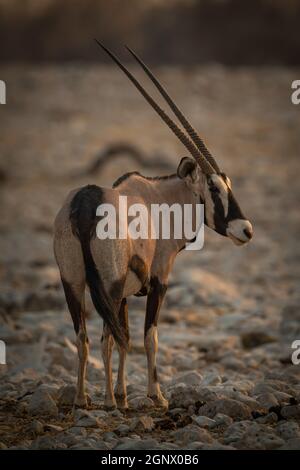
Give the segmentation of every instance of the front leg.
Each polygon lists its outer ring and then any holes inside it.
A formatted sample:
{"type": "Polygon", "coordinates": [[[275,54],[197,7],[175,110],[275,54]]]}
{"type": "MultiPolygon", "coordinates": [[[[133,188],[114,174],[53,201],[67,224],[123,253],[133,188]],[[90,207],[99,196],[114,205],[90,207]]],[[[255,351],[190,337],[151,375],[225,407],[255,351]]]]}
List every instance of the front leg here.
{"type": "Polygon", "coordinates": [[[166,408],[168,407],[168,402],[162,395],[158,381],[156,362],[156,356],[158,348],[157,321],[158,322],[159,313],[162,302],[167,289],[167,286],[160,281],[156,276],[151,279],[151,287],[147,299],[146,315],[145,322],[144,341],[147,358],[148,368],[148,395],[154,402],[158,406],[166,408]]]}

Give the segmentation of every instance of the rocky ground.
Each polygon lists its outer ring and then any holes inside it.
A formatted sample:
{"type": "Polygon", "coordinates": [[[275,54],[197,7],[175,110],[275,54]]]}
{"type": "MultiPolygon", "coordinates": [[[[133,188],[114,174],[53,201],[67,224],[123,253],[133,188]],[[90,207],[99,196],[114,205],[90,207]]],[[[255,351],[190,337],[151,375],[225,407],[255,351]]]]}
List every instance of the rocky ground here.
{"type": "MultiPolygon", "coordinates": [[[[69,189],[91,182],[108,185],[122,173],[136,168],[130,159],[122,155],[89,179],[79,175],[103,146],[118,141],[132,142],[150,154],[158,150],[164,153],[173,172],[179,159],[185,152],[121,74],[112,67],[71,66],[65,67],[7,67],[0,71],[8,89],[7,105],[1,107],[1,218],[0,222],[1,252],[0,338],[7,344],[7,366],[0,366],[0,448],[56,449],[300,449],[300,367],[291,363],[292,341],[300,339],[299,282],[299,151],[299,109],[290,102],[290,83],[299,77],[299,70],[275,69],[227,69],[215,66],[190,69],[163,68],[157,72],[200,130],[220,164],[231,178],[239,201],[254,226],[255,236],[248,246],[240,248],[207,229],[202,252],[184,252],[178,255],[160,320],[158,370],[163,390],[169,401],[169,411],[156,410],[146,394],[146,362],[143,343],[144,299],[130,298],[130,325],[132,349],[128,357],[128,382],[129,410],[125,412],[103,410],[104,373],[100,352],[101,322],[88,302],[88,330],[91,348],[87,387],[92,403],[89,409],[72,411],[76,370],[76,353],[72,323],[66,308],[52,251],[52,226],[54,217],[69,189]]],[[[114,372],[117,366],[117,354],[114,358],[114,372]]],[[[162,173],[158,167],[152,173],[162,173]]]]}

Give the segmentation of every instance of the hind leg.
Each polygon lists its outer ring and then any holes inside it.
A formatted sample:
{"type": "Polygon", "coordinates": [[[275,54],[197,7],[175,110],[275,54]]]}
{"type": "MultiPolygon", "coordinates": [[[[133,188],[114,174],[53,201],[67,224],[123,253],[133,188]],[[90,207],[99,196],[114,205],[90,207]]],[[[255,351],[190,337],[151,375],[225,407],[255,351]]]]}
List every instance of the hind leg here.
{"type": "Polygon", "coordinates": [[[108,409],[114,409],[116,406],[116,402],[113,389],[112,372],[112,356],[114,341],[110,328],[104,322],[103,328],[103,332],[101,340],[101,346],[105,372],[105,379],[106,383],[105,396],[104,406],[108,409]]]}
{"type": "Polygon", "coordinates": [[[69,310],[71,314],[73,321],[75,332],[77,337],[76,340],[79,362],[78,367],[77,392],[75,398],[74,405],[78,407],[87,407],[87,397],[85,391],[85,382],[86,372],[89,350],[88,338],[86,328],[84,302],[84,285],[77,287],[71,285],[66,281],[63,278],[62,281],[69,310]]]}
{"type": "Polygon", "coordinates": [[[156,357],[158,349],[158,343],[157,326],[160,308],[167,288],[168,287],[157,278],[151,279],[151,289],[148,295],[146,311],[144,337],[144,343],[147,357],[148,369],[148,396],[151,397],[155,404],[160,407],[167,408],[168,404],[167,400],[162,396],[158,379],[156,364],[156,357]]]}
{"type": "MultiPolygon", "coordinates": [[[[126,371],[125,367],[126,361],[126,349],[118,346],[119,360],[119,366],[118,371],[117,382],[115,388],[115,397],[117,401],[118,408],[123,409],[127,409],[128,407],[127,399],[126,382],[126,371]]],[[[119,316],[120,323],[124,331],[124,335],[127,341],[127,345],[129,342],[128,313],[128,308],[126,298],[123,298],[121,304],[119,316]]]]}
{"type": "Polygon", "coordinates": [[[73,234],[70,225],[61,225],[62,221],[56,221],[54,240],[54,250],[55,256],[59,269],[67,303],[73,322],[75,332],[79,363],[78,366],[78,372],[77,391],[74,404],[75,406],[84,407],[87,405],[87,398],[85,392],[85,379],[88,356],[89,351],[85,320],[85,307],[84,303],[85,285],[85,270],[83,257],[80,242],[73,234]]]}

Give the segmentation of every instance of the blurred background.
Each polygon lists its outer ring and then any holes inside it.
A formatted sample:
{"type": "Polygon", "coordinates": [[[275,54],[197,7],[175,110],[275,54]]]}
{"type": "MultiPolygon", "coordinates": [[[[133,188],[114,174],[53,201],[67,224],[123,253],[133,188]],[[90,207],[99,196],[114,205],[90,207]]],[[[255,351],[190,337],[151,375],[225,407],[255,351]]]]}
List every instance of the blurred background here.
{"type": "MultiPolygon", "coordinates": [[[[243,378],[254,383],[276,377],[299,385],[298,367],[291,365],[291,342],[300,337],[299,280],[300,268],[299,231],[300,107],[291,103],[292,82],[300,78],[300,0],[127,0],[0,0],[0,79],[7,83],[7,105],[0,105],[0,283],[0,336],[7,344],[8,367],[1,369],[11,387],[0,389],[7,411],[16,407],[14,399],[33,389],[39,381],[61,385],[76,381],[73,327],[66,306],[52,249],[53,220],[70,189],[90,183],[108,186],[124,172],[137,170],[149,176],[173,173],[185,150],[123,75],[92,40],[97,37],[121,56],[156,98],[161,101],[141,71],[130,59],[122,45],[128,44],[150,65],[203,138],[221,167],[232,180],[234,192],[244,212],[253,224],[255,236],[248,246],[237,248],[228,240],[207,229],[204,248],[199,254],[183,252],[178,256],[161,316],[159,371],[164,384],[177,374],[194,370],[218,375],[217,383],[228,380],[235,384],[243,378]]],[[[144,387],[146,378],[142,336],[144,299],[130,300],[130,316],[133,344],[128,367],[130,381],[144,387]]],[[[8,425],[4,445],[29,445],[23,432],[22,414],[11,417],[17,433],[8,425]]],[[[88,301],[91,354],[100,358],[100,322],[88,301]]],[[[101,361],[94,361],[88,375],[90,392],[103,391],[103,369],[101,361]]]]}
{"type": "Polygon", "coordinates": [[[300,7],[298,0],[254,0],[250,2],[241,0],[126,0],[62,0],[0,0],[0,37],[1,43],[0,60],[59,61],[72,60],[105,62],[90,42],[91,37],[98,37],[106,43],[117,47],[125,43],[132,44],[145,59],[157,64],[166,63],[194,64],[216,62],[229,65],[254,64],[299,64],[299,51],[300,41],[298,30],[300,7]]]}

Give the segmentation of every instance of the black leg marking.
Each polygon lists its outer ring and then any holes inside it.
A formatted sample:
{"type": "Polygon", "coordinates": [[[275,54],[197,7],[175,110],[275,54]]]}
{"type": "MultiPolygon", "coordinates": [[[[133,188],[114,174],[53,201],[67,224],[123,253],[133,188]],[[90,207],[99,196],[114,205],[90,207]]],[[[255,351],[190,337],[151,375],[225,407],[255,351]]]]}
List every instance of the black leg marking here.
{"type": "Polygon", "coordinates": [[[169,405],[161,393],[157,375],[156,362],[156,357],[158,345],[157,332],[157,325],[160,308],[167,288],[157,277],[151,278],[151,289],[147,299],[147,307],[146,312],[144,338],[148,367],[148,395],[153,399],[155,406],[164,407],[164,408],[169,405]]]}
{"type": "Polygon", "coordinates": [[[119,314],[120,324],[124,331],[124,335],[126,339],[127,343],[129,343],[130,336],[129,333],[128,314],[128,307],[126,298],[123,298],[122,300],[120,309],[119,314]]]}
{"type": "Polygon", "coordinates": [[[165,294],[167,289],[167,285],[161,283],[157,277],[153,277],[150,282],[150,286],[151,286],[149,294],[148,293],[146,312],[145,325],[144,336],[146,337],[147,333],[149,329],[152,325],[157,326],[158,317],[160,308],[165,294]]]}
{"type": "Polygon", "coordinates": [[[61,279],[67,303],[73,322],[76,335],[78,334],[80,326],[82,322],[81,317],[81,304],[75,295],[70,284],[66,281],[63,279],[61,279]]]}

